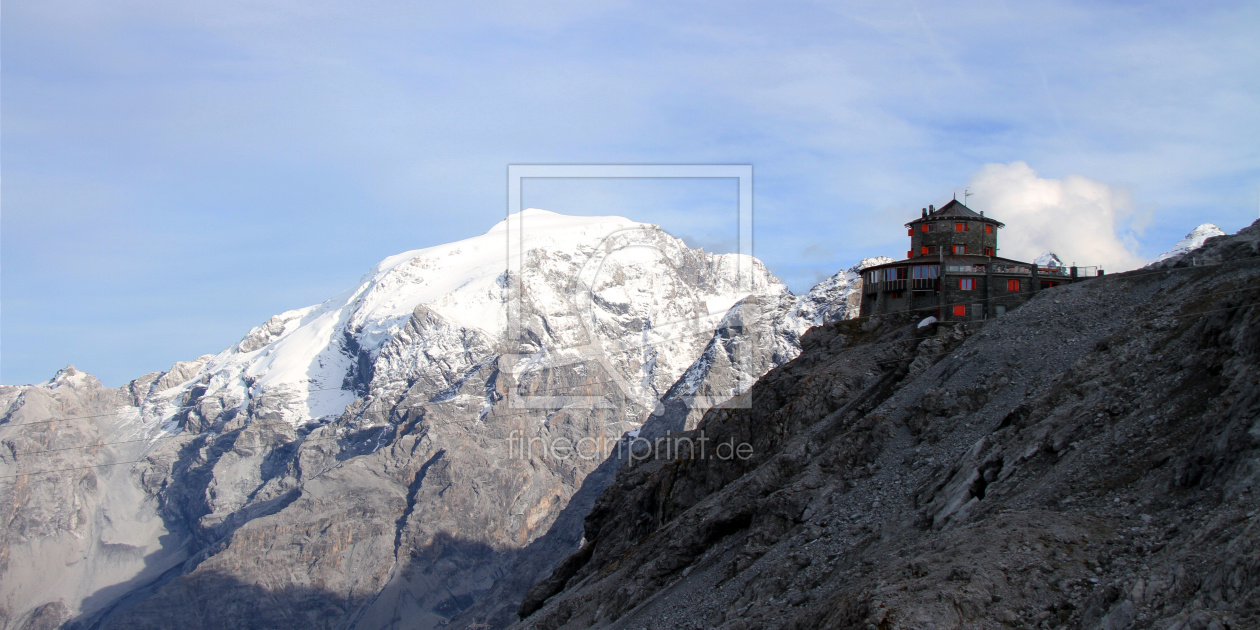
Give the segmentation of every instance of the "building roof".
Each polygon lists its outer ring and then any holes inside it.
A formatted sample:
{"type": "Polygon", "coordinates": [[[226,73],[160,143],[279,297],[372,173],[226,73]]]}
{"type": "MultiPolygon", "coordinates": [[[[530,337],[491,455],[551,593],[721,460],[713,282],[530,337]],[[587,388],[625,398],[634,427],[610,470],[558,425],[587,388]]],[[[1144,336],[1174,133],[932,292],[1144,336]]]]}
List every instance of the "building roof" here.
{"type": "Polygon", "coordinates": [[[955,217],[978,218],[982,216],[954,199],[929,216],[946,217],[955,217]]]}
{"type": "Polygon", "coordinates": [[[982,215],[972,210],[960,202],[955,199],[940,208],[930,212],[924,217],[917,218],[906,224],[907,228],[917,222],[927,219],[941,219],[960,218],[981,220],[985,222],[992,223],[1000,227],[1005,227],[1005,225],[994,219],[982,215]]]}
{"type": "Polygon", "coordinates": [[[1013,265],[1019,265],[1031,267],[1032,263],[999,257],[992,257],[977,255],[946,255],[942,257],[934,255],[926,255],[863,268],[863,272],[893,267],[912,265],[930,265],[935,264],[958,265],[971,265],[995,263],[1013,265]]]}

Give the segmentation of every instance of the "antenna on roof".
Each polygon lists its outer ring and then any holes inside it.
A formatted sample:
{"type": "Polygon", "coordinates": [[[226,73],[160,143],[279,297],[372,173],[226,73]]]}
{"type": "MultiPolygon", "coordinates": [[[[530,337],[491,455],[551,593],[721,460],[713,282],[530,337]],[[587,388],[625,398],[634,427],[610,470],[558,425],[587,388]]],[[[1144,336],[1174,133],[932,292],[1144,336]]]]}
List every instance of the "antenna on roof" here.
{"type": "Polygon", "coordinates": [[[969,188],[966,188],[964,192],[964,205],[966,205],[966,201],[968,196],[972,196],[973,194],[969,192],[969,188]]]}

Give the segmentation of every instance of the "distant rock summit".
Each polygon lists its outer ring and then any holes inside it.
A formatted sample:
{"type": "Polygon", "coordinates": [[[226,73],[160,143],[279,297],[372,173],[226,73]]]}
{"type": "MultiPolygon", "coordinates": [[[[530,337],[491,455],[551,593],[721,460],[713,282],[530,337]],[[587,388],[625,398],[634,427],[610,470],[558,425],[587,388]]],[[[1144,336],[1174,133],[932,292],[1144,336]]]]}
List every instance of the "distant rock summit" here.
{"type": "MultiPolygon", "coordinates": [[[[754,257],[695,251],[657,226],[617,217],[577,217],[527,209],[474,238],[388,257],[365,274],[358,285],[322,303],[274,316],[225,349],[109,389],[70,366],[42,384],[0,388],[0,519],[0,628],[37,627],[165,628],[178,627],[396,627],[433,628],[447,623],[496,590],[495,625],[511,621],[524,590],[576,547],[588,499],[574,519],[556,520],[622,436],[649,421],[665,430],[692,428],[704,410],[744,393],[764,372],[797,356],[807,328],[852,316],[863,264],[829,278],[802,297],[794,296],[754,257]],[[543,535],[551,546],[536,546],[525,565],[515,560],[543,535]],[[567,446],[598,445],[583,457],[567,446]]],[[[587,495],[603,488],[593,479],[587,495]]]]}
{"type": "Polygon", "coordinates": [[[1226,235],[1223,231],[1215,225],[1210,223],[1206,223],[1198,226],[1188,234],[1171,249],[1157,257],[1148,267],[1156,266],[1165,261],[1189,253],[1202,247],[1209,238],[1226,235]]]}
{"type": "Polygon", "coordinates": [[[1065,266],[1061,259],[1054,253],[1049,251],[1045,251],[1034,260],[1034,264],[1035,264],[1042,268],[1060,268],[1065,266]]]}

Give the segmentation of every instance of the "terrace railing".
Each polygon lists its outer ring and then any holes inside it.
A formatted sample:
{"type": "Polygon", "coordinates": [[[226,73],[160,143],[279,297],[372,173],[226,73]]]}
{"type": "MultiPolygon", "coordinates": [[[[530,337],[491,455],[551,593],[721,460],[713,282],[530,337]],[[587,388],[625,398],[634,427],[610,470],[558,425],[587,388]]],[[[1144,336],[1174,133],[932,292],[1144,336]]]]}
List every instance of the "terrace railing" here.
{"type": "Polygon", "coordinates": [[[1031,275],[1031,268],[1027,266],[1018,265],[996,264],[991,265],[993,274],[1031,275]]]}

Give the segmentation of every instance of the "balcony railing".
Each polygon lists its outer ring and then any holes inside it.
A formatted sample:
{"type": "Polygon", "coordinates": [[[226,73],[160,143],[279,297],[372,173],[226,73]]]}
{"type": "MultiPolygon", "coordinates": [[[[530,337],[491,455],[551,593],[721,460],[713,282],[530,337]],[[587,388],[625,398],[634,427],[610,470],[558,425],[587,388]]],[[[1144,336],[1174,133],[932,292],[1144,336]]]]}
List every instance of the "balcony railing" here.
{"type": "Polygon", "coordinates": [[[985,273],[985,265],[946,265],[945,268],[948,273],[977,273],[981,274],[985,273]]]}
{"type": "Polygon", "coordinates": [[[1029,266],[998,264],[992,265],[993,273],[998,274],[1031,275],[1031,270],[1029,266]]]}
{"type": "MultiPolygon", "coordinates": [[[[1081,278],[1098,276],[1099,266],[1084,266],[1073,267],[1066,266],[1062,267],[1037,267],[1038,276],[1055,277],[1076,277],[1081,278]]],[[[994,274],[1020,275],[1031,275],[1032,271],[1030,267],[1018,265],[1011,265],[994,263],[990,265],[994,274]]],[[[945,265],[945,272],[952,274],[986,274],[986,264],[977,265],[945,265]]]]}

